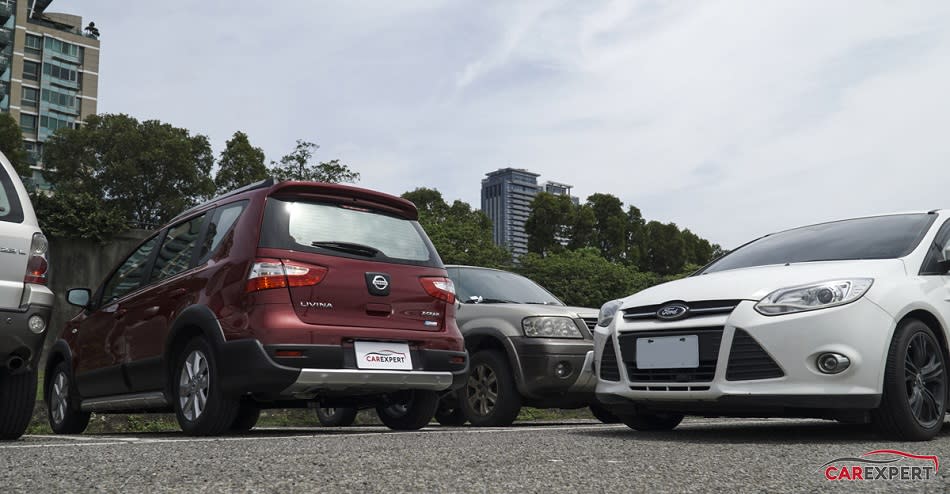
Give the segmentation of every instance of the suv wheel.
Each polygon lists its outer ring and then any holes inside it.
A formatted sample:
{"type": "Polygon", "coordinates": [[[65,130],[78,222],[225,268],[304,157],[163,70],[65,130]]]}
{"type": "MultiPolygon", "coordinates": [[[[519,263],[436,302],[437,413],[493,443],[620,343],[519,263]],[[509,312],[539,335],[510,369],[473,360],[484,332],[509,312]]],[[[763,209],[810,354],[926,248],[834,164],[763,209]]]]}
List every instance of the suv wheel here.
{"type": "Polygon", "coordinates": [[[476,353],[471,359],[471,368],[466,385],[461,391],[461,407],[467,420],[474,426],[509,426],[517,417],[521,408],[521,398],[505,355],[496,350],[483,350],[476,353]]]}
{"type": "Polygon", "coordinates": [[[465,424],[466,420],[464,413],[459,403],[459,397],[457,393],[453,393],[441,397],[437,410],[435,414],[435,418],[440,425],[447,426],[460,426],[465,424]]]}
{"type": "Polygon", "coordinates": [[[596,419],[605,424],[615,424],[621,422],[620,418],[615,415],[604,407],[598,404],[590,404],[589,408],[592,414],[596,419]]]}
{"type": "Polygon", "coordinates": [[[239,407],[239,401],[233,398],[225,397],[221,391],[214,353],[205,339],[199,337],[189,341],[178,355],[173,376],[173,402],[179,424],[185,433],[193,435],[215,435],[227,431],[235,421],[239,407]]]}
{"type": "Polygon", "coordinates": [[[37,375],[35,371],[23,372],[16,374],[11,374],[4,370],[0,370],[0,440],[11,440],[19,438],[25,431],[32,417],[36,395],[37,375]]]}
{"type": "Polygon", "coordinates": [[[346,427],[352,425],[356,418],[358,410],[355,408],[327,408],[319,407],[315,409],[317,417],[320,424],[326,427],[346,427]]]}
{"type": "Polygon", "coordinates": [[[60,362],[54,368],[45,392],[49,423],[52,430],[58,434],[80,434],[85,430],[90,419],[91,413],[80,411],[74,404],[79,401],[73,398],[76,394],[71,377],[70,366],[65,362],[60,362]]]}
{"type": "Polygon", "coordinates": [[[632,429],[639,431],[670,431],[679,425],[684,417],[682,414],[668,413],[638,413],[636,414],[619,416],[620,420],[626,425],[632,429]]]}
{"type": "Polygon", "coordinates": [[[437,410],[439,398],[437,393],[433,391],[412,390],[399,393],[386,397],[384,402],[376,407],[377,414],[384,425],[395,430],[418,430],[428,424],[437,410]]]}
{"type": "Polygon", "coordinates": [[[879,408],[872,412],[872,419],[877,428],[886,436],[906,440],[930,440],[943,428],[947,405],[947,376],[943,349],[935,337],[932,329],[919,320],[906,320],[898,326],[891,343],[886,364],[882,400],[879,408]]]}

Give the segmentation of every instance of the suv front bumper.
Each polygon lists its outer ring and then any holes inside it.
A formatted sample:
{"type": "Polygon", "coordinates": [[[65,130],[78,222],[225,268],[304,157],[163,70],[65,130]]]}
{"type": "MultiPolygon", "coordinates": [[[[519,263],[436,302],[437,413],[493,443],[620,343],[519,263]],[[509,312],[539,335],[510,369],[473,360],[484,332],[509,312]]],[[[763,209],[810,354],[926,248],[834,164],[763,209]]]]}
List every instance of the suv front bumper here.
{"type": "Polygon", "coordinates": [[[514,349],[517,360],[514,371],[520,373],[521,392],[527,397],[538,400],[592,401],[597,381],[593,371],[593,344],[592,340],[518,337],[511,337],[510,341],[514,349]]]}

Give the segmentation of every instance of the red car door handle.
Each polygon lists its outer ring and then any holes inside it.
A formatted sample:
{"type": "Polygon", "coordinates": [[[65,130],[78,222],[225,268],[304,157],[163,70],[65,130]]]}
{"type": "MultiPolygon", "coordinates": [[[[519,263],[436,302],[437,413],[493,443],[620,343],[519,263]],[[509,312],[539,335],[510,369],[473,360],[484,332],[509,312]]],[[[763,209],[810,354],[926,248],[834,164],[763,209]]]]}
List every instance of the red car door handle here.
{"type": "Polygon", "coordinates": [[[121,319],[125,316],[128,311],[127,309],[120,309],[122,308],[115,310],[114,317],[117,319],[121,319]]]}
{"type": "Polygon", "coordinates": [[[187,289],[183,288],[179,288],[179,289],[172,290],[169,294],[170,297],[177,297],[183,295],[187,293],[187,289]]]}

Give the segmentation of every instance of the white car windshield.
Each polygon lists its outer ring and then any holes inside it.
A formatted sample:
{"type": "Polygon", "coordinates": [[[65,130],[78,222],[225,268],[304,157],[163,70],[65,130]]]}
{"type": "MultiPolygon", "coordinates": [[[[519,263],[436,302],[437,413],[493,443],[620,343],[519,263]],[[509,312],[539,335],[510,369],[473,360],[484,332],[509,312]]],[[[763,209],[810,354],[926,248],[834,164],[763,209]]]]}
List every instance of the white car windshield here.
{"type": "Polygon", "coordinates": [[[734,269],[767,265],[821,261],[898,258],[909,254],[918,244],[937,216],[933,214],[920,213],[880,216],[845,220],[797,228],[766,236],[742,246],[716,261],[697,274],[703,274],[734,269]]]}

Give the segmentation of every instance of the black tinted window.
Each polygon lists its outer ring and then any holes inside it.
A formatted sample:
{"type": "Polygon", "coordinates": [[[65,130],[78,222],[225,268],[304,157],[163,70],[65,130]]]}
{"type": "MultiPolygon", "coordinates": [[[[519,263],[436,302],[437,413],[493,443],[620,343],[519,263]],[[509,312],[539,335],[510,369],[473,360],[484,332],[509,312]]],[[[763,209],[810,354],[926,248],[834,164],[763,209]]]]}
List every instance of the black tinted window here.
{"type": "Polygon", "coordinates": [[[10,177],[7,173],[5,168],[0,165],[0,221],[20,223],[24,220],[23,211],[13,181],[15,178],[10,177]]]}
{"type": "Polygon", "coordinates": [[[118,299],[142,286],[147,275],[148,265],[152,253],[160,238],[156,236],[141,245],[131,256],[127,258],[104,286],[102,300],[105,303],[118,299]]]}
{"type": "Polygon", "coordinates": [[[376,211],[339,204],[276,199],[268,198],[260,243],[262,247],[307,251],[330,255],[379,261],[441,267],[441,261],[424,232],[417,222],[376,211]]]}
{"type": "Polygon", "coordinates": [[[232,228],[243,211],[248,201],[241,201],[217,208],[211,218],[199,258],[199,263],[206,261],[216,251],[232,228]]]}
{"type": "Polygon", "coordinates": [[[161,248],[156,257],[154,268],[152,269],[151,280],[153,282],[173,276],[189,268],[195,249],[202,225],[206,215],[202,215],[169,228],[161,248]]]}
{"type": "Polygon", "coordinates": [[[936,216],[928,214],[906,214],[854,219],[809,226],[786,231],[764,237],[735,250],[706,268],[702,273],[707,273],[756,266],[816,261],[871,259],[886,259],[902,257],[908,254],[916,247],[936,216]]]}
{"type": "Polygon", "coordinates": [[[452,269],[448,271],[455,285],[459,300],[464,303],[519,303],[557,305],[564,305],[558,299],[534,282],[529,279],[519,275],[504,271],[485,269],[452,269]]]}

